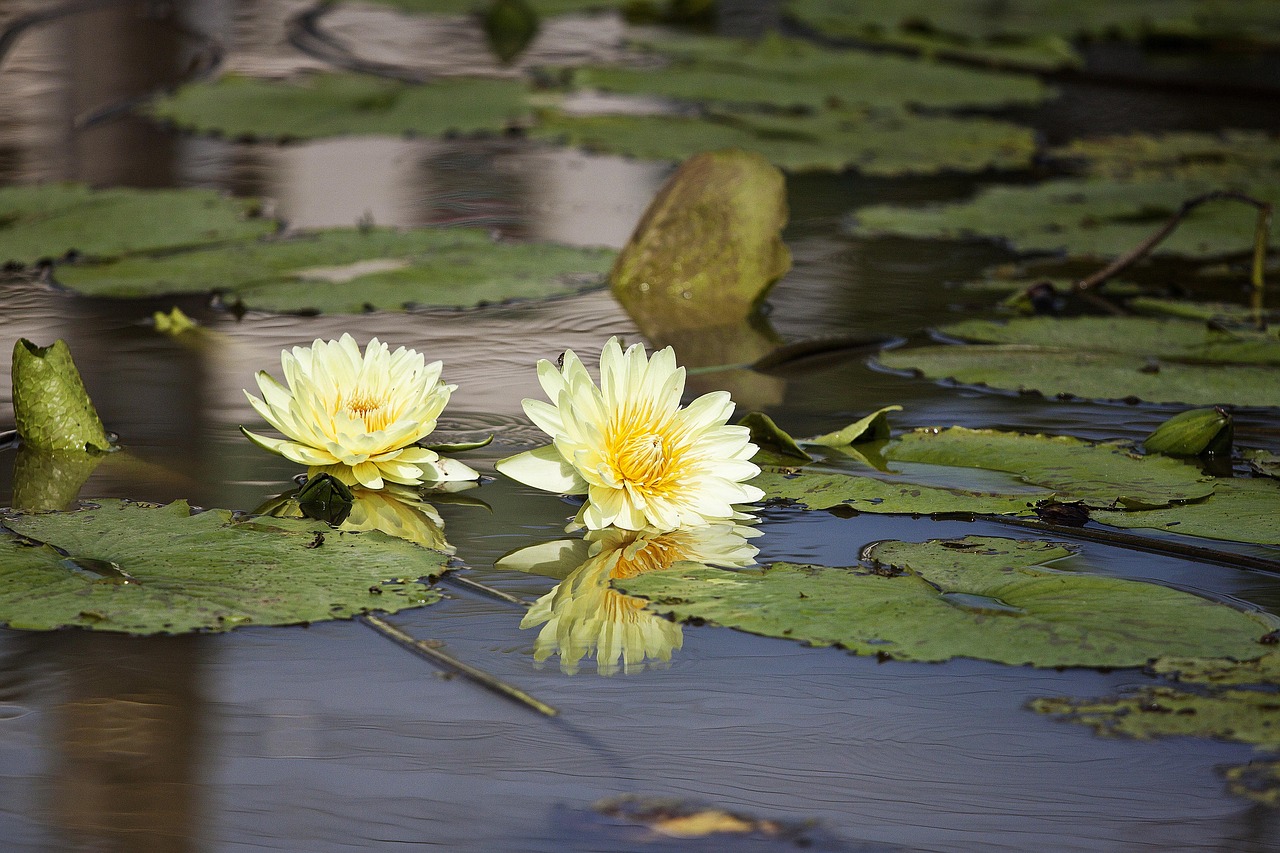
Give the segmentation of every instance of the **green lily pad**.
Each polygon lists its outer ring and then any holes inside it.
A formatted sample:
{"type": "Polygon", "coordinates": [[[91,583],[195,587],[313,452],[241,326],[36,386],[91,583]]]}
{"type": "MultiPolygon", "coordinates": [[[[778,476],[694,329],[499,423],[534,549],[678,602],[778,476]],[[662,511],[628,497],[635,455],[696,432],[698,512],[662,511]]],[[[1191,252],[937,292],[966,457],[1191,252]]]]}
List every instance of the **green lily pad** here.
{"type": "Polygon", "coordinates": [[[964,384],[1019,391],[1102,400],[1135,399],[1167,404],[1280,407],[1280,374],[1274,367],[1215,364],[1165,363],[1137,355],[1110,352],[1092,353],[1079,350],[1021,345],[974,345],[966,346],[931,346],[882,351],[876,359],[887,368],[917,371],[928,379],[948,379],[964,384]]]}
{"type": "Polygon", "coordinates": [[[1249,450],[1244,453],[1244,457],[1251,469],[1260,475],[1280,479],[1280,455],[1264,450],[1249,450]]]}
{"type": "Polygon", "coordinates": [[[60,339],[46,347],[39,347],[24,338],[14,344],[11,369],[13,401],[16,427],[26,446],[34,450],[49,452],[107,451],[112,447],[99,416],[88,394],[66,343],[60,339]]]}
{"type": "Polygon", "coordinates": [[[87,295],[125,297],[216,291],[241,300],[250,308],[274,311],[319,311],[331,313],[357,313],[374,308],[393,310],[414,306],[468,307],[516,298],[542,298],[579,292],[600,285],[615,255],[611,251],[544,244],[495,244],[482,229],[420,229],[401,232],[389,229],[336,229],[295,235],[287,239],[243,243],[153,258],[134,258],[108,264],[59,267],[58,282],[87,295]]]}
{"type": "Polygon", "coordinates": [[[75,184],[0,187],[0,264],[11,261],[28,265],[42,258],[59,258],[73,251],[86,256],[103,258],[253,238],[275,230],[277,223],[260,217],[257,201],[227,198],[213,191],[193,189],[167,190],[106,189],[94,190],[75,184]]]}
{"type": "Polygon", "coordinates": [[[72,626],[137,634],[223,631],[243,625],[281,625],[347,618],[374,610],[393,612],[437,601],[440,594],[416,579],[441,572],[447,556],[377,533],[343,534],[315,521],[237,517],[222,509],[193,514],[185,502],[156,506],[112,500],[76,512],[5,516],[4,523],[13,533],[0,536],[0,621],[15,629],[46,630],[72,626]]]}
{"type": "Polygon", "coordinates": [[[149,114],[188,129],[229,135],[274,138],[313,138],[349,134],[391,134],[416,133],[427,137],[451,133],[500,132],[528,118],[527,87],[520,81],[471,78],[444,78],[427,85],[410,85],[369,76],[345,73],[313,74],[291,81],[271,81],[235,76],[191,84],[150,104],[149,114]]]}
{"type": "Polygon", "coordinates": [[[1249,479],[1218,479],[1213,482],[1213,496],[1201,502],[1141,512],[1095,511],[1090,515],[1093,520],[1118,528],[1151,528],[1185,535],[1240,542],[1280,546],[1280,484],[1269,478],[1249,479]]]}
{"type": "Polygon", "coordinates": [[[974,319],[947,325],[939,329],[943,334],[968,341],[983,343],[1032,345],[1047,348],[1080,349],[1091,353],[1104,352],[1124,353],[1186,363],[1209,362],[1267,365],[1280,365],[1280,332],[1243,329],[1224,330],[1211,327],[1204,323],[1172,318],[1128,317],[1081,317],[1059,318],[1038,316],[1012,319],[1001,322],[974,319]]]}
{"type": "Polygon", "coordinates": [[[1058,543],[984,537],[914,543],[880,542],[866,554],[871,567],[833,568],[777,563],[760,574],[688,566],[614,582],[628,593],[650,599],[652,608],[681,620],[698,619],[763,635],[793,639],[820,646],[837,645],[857,654],[932,662],[964,657],[1031,666],[1141,666],[1152,658],[1198,648],[1196,655],[1249,657],[1261,654],[1257,639],[1273,627],[1273,620],[1158,585],[1043,568],[1043,564],[1072,554],[1058,543]]]}
{"type": "Polygon", "coordinates": [[[927,485],[915,482],[899,482],[829,471],[789,470],[765,470],[750,482],[764,491],[766,499],[793,501],[815,510],[844,506],[860,512],[883,514],[915,514],[926,515],[946,513],[1025,514],[1039,500],[1051,498],[1052,492],[1041,491],[1013,494],[1000,492],[927,485]]]}
{"type": "Polygon", "coordinates": [[[705,37],[672,37],[652,39],[645,46],[673,60],[662,68],[587,67],[572,70],[570,78],[574,86],[631,94],[647,94],[703,103],[765,105],[781,108],[819,110],[834,105],[896,109],[905,104],[932,109],[988,107],[1040,103],[1052,92],[1035,76],[994,73],[891,55],[829,48],[773,34],[759,41],[705,37]]]}
{"type": "Polygon", "coordinates": [[[906,175],[1026,168],[1036,149],[1030,129],[991,119],[917,115],[895,112],[864,114],[829,110],[809,114],[784,116],[713,109],[701,117],[650,115],[570,115],[551,110],[542,112],[529,134],[538,138],[599,151],[649,159],[681,161],[698,152],[730,148],[757,152],[779,167],[792,172],[856,170],[864,174],[887,177],[906,175]]]}
{"type": "Polygon", "coordinates": [[[1280,685],[1280,652],[1271,652],[1255,660],[1237,661],[1218,658],[1178,658],[1168,657],[1157,659],[1148,668],[1151,672],[1171,678],[1179,682],[1212,685],[1280,685]]]}
{"type": "Polygon", "coordinates": [[[1073,140],[1048,152],[1050,158],[1064,162],[1082,174],[1114,180],[1195,179],[1216,178],[1235,182],[1248,181],[1273,182],[1277,171],[1277,140],[1272,136],[1260,131],[1225,130],[1216,133],[1176,132],[1157,134],[1139,133],[1073,140]]]}
{"type": "MultiPolygon", "coordinates": [[[[1244,326],[1255,323],[1257,318],[1253,310],[1249,306],[1220,302],[1195,302],[1146,296],[1141,296],[1128,301],[1128,307],[1142,314],[1175,317],[1191,320],[1209,321],[1232,326],[1244,326]]],[[[1270,324],[1280,319],[1280,315],[1273,311],[1266,311],[1263,316],[1270,324]]]]}
{"type": "Polygon", "coordinates": [[[1167,736],[1194,736],[1223,738],[1271,749],[1280,749],[1280,703],[1274,693],[1250,690],[1225,690],[1208,695],[1187,692],[1170,686],[1154,686],[1141,689],[1132,695],[1116,699],[1080,700],[1065,697],[1037,699],[1030,704],[1031,708],[1041,713],[1064,715],[1071,721],[1090,726],[1097,734],[1144,739],[1167,736]]]}
{"type": "Polygon", "coordinates": [[[942,3],[912,0],[788,0],[787,15],[827,35],[856,39],[994,63],[1005,62],[1048,70],[1081,63],[1070,42],[1082,38],[1122,39],[1132,41],[1170,38],[1208,43],[1220,39],[1263,45],[1280,44],[1280,12],[1267,0],[1245,0],[1241,2],[1205,2],[1201,0],[1088,0],[1066,3],[1047,3],[1036,0],[1011,0],[994,5],[977,0],[942,3]]]}
{"type": "Polygon", "coordinates": [[[924,429],[907,433],[885,451],[889,461],[926,463],[1010,472],[1023,482],[1053,491],[1059,500],[1142,508],[1166,506],[1173,502],[1200,500],[1213,493],[1214,481],[1202,475],[1195,467],[1173,459],[1156,456],[1140,456],[1117,444],[1096,444],[1066,436],[1048,436],[955,427],[946,430],[924,429]]]}
{"type": "MultiPolygon", "coordinates": [[[[1219,175],[1124,182],[1088,179],[1061,179],[1033,185],[988,187],[970,200],[921,208],[892,205],[869,206],[856,210],[847,224],[851,233],[858,236],[892,235],[928,239],[994,239],[1021,253],[1048,252],[1080,257],[1104,258],[1119,255],[1138,245],[1174,215],[1185,201],[1213,190],[1238,189],[1264,201],[1280,202],[1280,170],[1273,168],[1264,182],[1245,175],[1229,181],[1219,175]]],[[[1243,204],[1219,200],[1196,207],[1172,234],[1154,249],[1152,254],[1207,258],[1252,251],[1257,211],[1243,204]]]]}

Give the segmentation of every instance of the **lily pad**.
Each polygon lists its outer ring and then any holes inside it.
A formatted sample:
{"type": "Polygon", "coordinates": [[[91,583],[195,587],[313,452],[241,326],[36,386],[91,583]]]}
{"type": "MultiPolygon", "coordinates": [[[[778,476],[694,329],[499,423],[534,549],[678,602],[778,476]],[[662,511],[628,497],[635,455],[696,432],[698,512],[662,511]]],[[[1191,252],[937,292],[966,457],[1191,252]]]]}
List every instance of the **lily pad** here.
{"type": "Polygon", "coordinates": [[[1280,484],[1269,478],[1219,479],[1213,482],[1213,496],[1201,502],[1141,512],[1096,511],[1091,514],[1093,520],[1118,528],[1150,528],[1191,536],[1268,545],[1280,545],[1280,484]]]}
{"type": "Polygon", "coordinates": [[[765,491],[766,499],[794,501],[815,510],[844,506],[860,512],[883,514],[915,514],[924,515],[962,512],[996,514],[1027,514],[1036,501],[1053,497],[1050,491],[1035,491],[1017,494],[927,485],[915,482],[900,482],[836,472],[785,469],[781,471],[765,470],[750,482],[765,491]]]}
{"type": "Polygon", "coordinates": [[[649,40],[645,46],[669,58],[671,63],[661,68],[588,67],[573,70],[570,78],[574,86],[631,94],[646,94],[702,103],[761,105],[787,109],[820,110],[834,105],[896,109],[905,104],[932,109],[990,107],[1040,103],[1052,92],[1034,76],[994,73],[891,55],[829,48],[773,34],[759,41],[706,37],[668,37],[649,40]]]}
{"type": "Polygon", "coordinates": [[[1216,685],[1280,685],[1280,653],[1272,652],[1258,659],[1249,661],[1237,661],[1218,658],[1159,658],[1148,667],[1151,672],[1185,683],[1216,685]]]}
{"type": "Polygon", "coordinates": [[[260,217],[258,201],[227,198],[213,191],[193,189],[169,190],[93,189],[77,184],[0,187],[0,264],[11,262],[30,264],[42,258],[59,258],[70,253],[102,258],[248,239],[274,231],[278,223],[260,217]]]}
{"type": "Polygon", "coordinates": [[[891,369],[914,370],[931,379],[948,379],[964,384],[1026,392],[1104,400],[1135,399],[1167,404],[1280,407],[1280,374],[1274,367],[1229,365],[1164,363],[1138,355],[1021,345],[972,345],[968,346],[929,346],[883,351],[876,357],[880,364],[891,369]]]}
{"type": "Polygon", "coordinates": [[[377,533],[343,534],[315,521],[239,517],[220,509],[193,514],[186,502],[157,506],[110,500],[76,512],[6,516],[3,522],[12,533],[0,537],[0,621],[15,629],[48,630],[70,626],[137,634],[225,631],[243,625],[281,625],[347,618],[374,610],[393,612],[438,601],[438,593],[416,579],[441,572],[447,556],[377,533]]]}
{"type": "Polygon", "coordinates": [[[429,136],[457,133],[500,132],[528,118],[527,87],[520,81],[472,78],[444,78],[427,85],[410,85],[369,76],[345,73],[317,74],[290,81],[272,81],[236,76],[190,84],[150,105],[149,113],[184,128],[227,135],[273,138],[311,138],[350,134],[394,134],[413,133],[429,136]]]}
{"type": "Polygon", "coordinates": [[[984,537],[914,543],[880,542],[865,555],[871,567],[833,568],[777,563],[760,574],[689,567],[614,582],[628,593],[651,599],[651,607],[682,620],[699,619],[767,636],[784,637],[820,646],[837,645],[857,654],[933,662],[964,657],[1031,666],[1141,666],[1154,657],[1200,648],[1196,655],[1249,657],[1261,654],[1257,640],[1275,621],[1259,614],[1247,613],[1176,590],[1141,582],[1054,570],[1042,565],[1072,554],[1058,543],[984,537]]]}
{"type": "MultiPolygon", "coordinates": [[[[920,208],[889,205],[868,206],[855,211],[848,223],[849,232],[858,236],[892,235],[925,239],[985,239],[999,241],[1018,253],[1065,253],[1074,257],[1106,258],[1122,254],[1142,242],[1175,214],[1186,200],[1211,191],[1238,189],[1264,201],[1280,202],[1280,171],[1273,169],[1265,182],[1241,176],[1229,181],[1220,175],[1125,182],[1083,179],[1061,179],[1028,186],[993,186],[982,191],[971,200],[920,208]]],[[[1253,250],[1256,210],[1238,203],[1217,200],[1195,208],[1171,235],[1154,249],[1152,254],[1207,258],[1243,253],[1253,250]]]]}
{"type": "Polygon", "coordinates": [[[44,452],[91,451],[108,451],[111,445],[99,416],[88,394],[66,343],[60,339],[46,347],[39,347],[25,339],[19,339],[14,345],[11,370],[13,403],[17,430],[27,448],[44,452]]]}
{"type": "MultiPolygon", "coordinates": [[[[1243,326],[1256,323],[1256,314],[1249,306],[1220,302],[1199,302],[1144,296],[1140,296],[1128,301],[1128,307],[1142,314],[1175,317],[1192,320],[1209,321],[1226,325],[1243,326]]],[[[1263,318],[1271,324],[1280,319],[1280,315],[1273,311],[1266,311],[1263,318]]]]}
{"type": "Polygon", "coordinates": [[[373,308],[393,310],[416,306],[468,307],[516,298],[542,298],[579,292],[600,285],[615,255],[612,251],[572,248],[550,244],[495,244],[482,229],[420,229],[401,232],[389,229],[338,229],[300,234],[284,239],[246,243],[151,258],[134,258],[103,265],[61,266],[56,273],[60,283],[87,295],[125,297],[216,291],[241,300],[250,308],[274,311],[318,311],[332,313],[357,313],[373,308]]]}
{"type": "Polygon", "coordinates": [[[1250,180],[1266,182],[1274,181],[1277,169],[1277,139],[1262,131],[1225,130],[1217,133],[1175,132],[1156,134],[1139,133],[1073,140],[1048,152],[1048,158],[1062,162],[1084,175],[1127,181],[1161,178],[1181,179],[1214,177],[1235,181],[1250,180]]]}
{"type": "Polygon", "coordinates": [[[1256,745],[1263,748],[1280,749],[1280,703],[1274,693],[1250,690],[1226,690],[1208,695],[1187,692],[1170,686],[1154,686],[1141,689],[1132,695],[1116,699],[1080,700],[1068,698],[1047,698],[1033,701],[1029,707],[1041,713],[1064,715],[1073,722],[1087,725],[1099,734],[1144,739],[1166,736],[1188,736],[1217,737],[1256,745]]]}
{"type": "Polygon", "coordinates": [[[603,152],[623,154],[637,158],[679,161],[701,151],[734,148],[757,152],[779,167],[792,172],[856,170],[864,174],[885,177],[954,171],[967,172],[1028,167],[1036,149],[1030,129],[991,119],[915,115],[901,112],[871,113],[826,110],[810,114],[785,116],[711,109],[702,117],[650,115],[570,115],[548,109],[540,114],[531,136],[603,152]]]}
{"type": "Polygon", "coordinates": [[[1204,323],[1171,318],[1127,317],[1089,317],[1035,317],[1016,318],[1006,321],[968,320],[941,327],[939,331],[948,336],[981,343],[1034,345],[1049,348],[1077,348],[1091,353],[1104,352],[1124,353],[1186,363],[1213,362],[1266,365],[1280,365],[1280,332],[1243,329],[1226,330],[1209,326],[1204,323]]]}

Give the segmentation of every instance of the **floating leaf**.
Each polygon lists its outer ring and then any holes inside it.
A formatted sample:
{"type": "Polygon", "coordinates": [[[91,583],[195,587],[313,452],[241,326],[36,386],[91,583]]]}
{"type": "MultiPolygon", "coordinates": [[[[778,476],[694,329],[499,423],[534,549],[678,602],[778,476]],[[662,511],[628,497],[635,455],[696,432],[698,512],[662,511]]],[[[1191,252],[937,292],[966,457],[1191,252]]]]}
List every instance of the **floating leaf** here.
{"type": "Polygon", "coordinates": [[[1121,445],[1092,443],[1067,436],[1050,436],[954,427],[945,430],[925,429],[907,433],[885,451],[890,461],[925,463],[1010,472],[1024,483],[1052,490],[1060,501],[1082,500],[1095,505],[1115,504],[1133,508],[1163,507],[1175,502],[1200,500],[1214,492],[1214,480],[1204,476],[1195,467],[1170,458],[1137,455],[1121,445]]]}
{"type": "Polygon", "coordinates": [[[827,110],[811,114],[782,116],[714,109],[701,118],[675,116],[595,115],[573,116],[549,110],[540,114],[531,136],[600,151],[651,159],[681,161],[698,152],[730,148],[757,152],[779,167],[792,172],[856,170],[864,174],[879,176],[1026,168],[1035,152],[1034,138],[1028,128],[989,119],[910,115],[905,113],[871,114],[827,110]]]}
{"type": "Polygon", "coordinates": [[[989,491],[926,485],[920,483],[893,481],[826,471],[803,471],[788,473],[766,470],[750,482],[765,491],[766,499],[794,501],[815,510],[844,506],[859,512],[894,514],[930,514],[963,512],[1001,514],[1027,513],[1035,501],[1052,497],[1052,492],[1040,491],[1012,494],[993,490],[989,491]]]}
{"type": "Polygon", "coordinates": [[[1280,703],[1274,693],[1249,690],[1226,690],[1207,695],[1192,693],[1166,686],[1140,688],[1134,695],[1114,699],[1080,700],[1065,697],[1038,699],[1029,704],[1031,708],[1041,713],[1063,715],[1071,721],[1087,725],[1099,734],[1144,739],[1166,736],[1188,736],[1215,737],[1253,744],[1263,748],[1280,749],[1280,703]]]}
{"type": "Polygon", "coordinates": [[[648,39],[645,46],[674,60],[662,68],[591,67],[574,69],[570,77],[575,86],[623,93],[656,95],[689,101],[821,110],[834,105],[896,109],[905,104],[932,109],[990,107],[1038,103],[1049,97],[1050,89],[1033,76],[995,73],[886,54],[826,48],[807,41],[772,34],[759,41],[726,38],[675,36],[648,39]]]}
{"type": "Polygon", "coordinates": [[[613,293],[646,332],[719,326],[741,322],[755,313],[772,285],[791,268],[791,254],[780,236],[788,215],[783,175],[759,155],[733,149],[696,154],[681,165],[656,194],[614,265],[609,277],[613,293]]]}
{"type": "Polygon", "coordinates": [[[1143,448],[1150,453],[1159,453],[1170,456],[1191,457],[1202,455],[1230,454],[1233,436],[1233,422],[1229,413],[1220,408],[1190,410],[1174,416],[1164,422],[1143,441],[1143,448]]]}
{"type": "Polygon", "coordinates": [[[901,411],[903,407],[899,405],[891,405],[882,408],[837,431],[802,440],[804,443],[830,447],[841,447],[852,444],[884,440],[890,438],[890,431],[887,414],[893,411],[901,411]]]}
{"type": "Polygon", "coordinates": [[[1256,473],[1273,478],[1280,478],[1280,455],[1264,450],[1251,450],[1245,452],[1244,457],[1248,464],[1256,473]]]}
{"type": "Polygon", "coordinates": [[[813,457],[803,450],[793,438],[783,430],[766,414],[758,412],[750,412],[736,423],[749,428],[752,443],[759,449],[753,459],[759,464],[803,464],[813,461],[813,457]]]}
{"type": "Polygon", "coordinates": [[[1050,150],[1049,157],[1067,164],[1085,175],[1127,181],[1166,178],[1178,179],[1216,177],[1231,181],[1248,180],[1273,181],[1277,170],[1275,137],[1260,131],[1225,130],[1211,133],[1174,132],[1151,135],[1140,133],[1076,139],[1050,150]]]}
{"type": "Polygon", "coordinates": [[[920,543],[881,542],[866,554],[872,568],[831,568],[777,563],[761,574],[689,567],[615,582],[629,593],[651,599],[653,608],[682,620],[697,618],[759,634],[845,648],[859,655],[885,655],[900,660],[939,661],[962,657],[1036,666],[1139,666],[1160,655],[1186,654],[1249,657],[1261,654],[1257,638],[1275,626],[1273,620],[1153,584],[1042,568],[1042,564],[1068,556],[1072,552],[1055,543],[983,537],[920,543]]]}
{"type": "Polygon", "coordinates": [[[611,251],[544,244],[495,244],[482,229],[423,228],[406,231],[375,229],[336,229],[299,234],[286,239],[244,243],[152,258],[135,258],[102,265],[80,265],[58,269],[59,283],[88,295],[125,297],[196,292],[221,292],[251,308],[275,311],[319,311],[331,313],[356,313],[373,309],[393,310],[419,306],[467,307],[515,298],[543,298],[574,293],[599,285],[614,256],[611,251]]]}
{"type": "MultiPolygon", "coordinates": [[[[1280,203],[1280,169],[1274,169],[1264,182],[1246,175],[1230,180],[1217,175],[1128,182],[1068,178],[1031,185],[988,187],[970,200],[921,208],[890,205],[868,206],[855,211],[848,223],[850,232],[858,236],[892,235],[928,239],[995,239],[1022,253],[1041,252],[1065,253],[1074,257],[1104,258],[1120,255],[1142,242],[1176,213],[1184,202],[1206,192],[1235,188],[1263,200],[1280,203]]],[[[1218,201],[1197,206],[1170,236],[1153,249],[1153,254],[1206,258],[1243,253],[1252,250],[1257,211],[1242,204],[1218,201]]]]}
{"type": "Polygon", "coordinates": [[[107,451],[111,446],[102,423],[89,397],[66,343],[60,339],[46,347],[39,347],[25,339],[19,339],[14,346],[12,361],[12,391],[16,428],[26,446],[39,451],[107,451]]]}
{"type": "Polygon", "coordinates": [[[1163,363],[1127,353],[1091,353],[1078,350],[1021,345],[995,345],[987,346],[931,346],[882,351],[876,359],[887,368],[916,370],[929,379],[950,379],[960,383],[1027,392],[1105,400],[1135,399],[1158,403],[1197,405],[1280,406],[1280,373],[1273,367],[1163,363]]]}
{"type": "Polygon", "coordinates": [[[1178,658],[1166,657],[1155,660],[1148,668],[1151,672],[1185,683],[1216,685],[1280,685],[1280,653],[1272,652],[1254,660],[1248,661],[1238,661],[1219,658],[1178,658]]]}
{"type": "MultiPolygon", "coordinates": [[[[1198,302],[1141,296],[1129,301],[1127,306],[1138,313],[1177,317],[1186,319],[1217,323],[1229,327],[1233,326],[1240,327],[1256,323],[1256,315],[1249,306],[1218,302],[1198,302]]],[[[1264,312],[1264,318],[1270,322],[1280,318],[1276,312],[1264,312]]]]}
{"type": "Polygon", "coordinates": [[[1213,362],[1280,365],[1280,334],[1249,329],[1228,330],[1209,326],[1204,323],[1170,318],[1084,316],[1066,318],[1044,317],[1023,317],[1001,322],[974,319],[942,326],[939,331],[949,336],[979,343],[1020,344],[1050,348],[1079,349],[1090,353],[1115,352],[1188,363],[1213,362]]]}
{"type": "Polygon", "coordinates": [[[1184,535],[1258,544],[1280,545],[1280,483],[1268,478],[1249,479],[1218,479],[1213,482],[1213,495],[1205,501],[1162,509],[1139,512],[1096,511],[1090,516],[1097,522],[1121,528],[1152,528],[1184,535]]]}
{"type": "Polygon", "coordinates": [[[342,534],[319,522],[288,519],[238,518],[223,509],[193,514],[185,502],[156,506],[111,500],[76,512],[7,516],[4,522],[14,535],[0,537],[5,556],[0,561],[0,621],[15,629],[45,630],[68,626],[142,634],[229,630],[240,625],[292,624],[351,617],[374,609],[391,612],[434,602],[439,594],[415,579],[441,572],[446,556],[378,533],[342,534]]]}
{"type": "Polygon", "coordinates": [[[269,81],[230,75],[215,81],[188,84],[172,95],[158,99],[149,108],[151,114],[185,128],[228,135],[274,138],[311,138],[350,134],[393,134],[414,133],[429,137],[453,133],[500,132],[528,117],[527,87],[520,81],[471,78],[444,78],[427,85],[410,85],[369,76],[346,73],[324,73],[289,81],[269,81]]]}
{"type": "Polygon", "coordinates": [[[259,217],[257,201],[231,199],[211,191],[194,189],[164,190],[109,189],[96,191],[77,183],[13,187],[0,187],[0,264],[10,261],[28,264],[42,258],[59,258],[73,251],[86,256],[107,257],[246,239],[267,233],[277,228],[277,223],[259,217]]]}

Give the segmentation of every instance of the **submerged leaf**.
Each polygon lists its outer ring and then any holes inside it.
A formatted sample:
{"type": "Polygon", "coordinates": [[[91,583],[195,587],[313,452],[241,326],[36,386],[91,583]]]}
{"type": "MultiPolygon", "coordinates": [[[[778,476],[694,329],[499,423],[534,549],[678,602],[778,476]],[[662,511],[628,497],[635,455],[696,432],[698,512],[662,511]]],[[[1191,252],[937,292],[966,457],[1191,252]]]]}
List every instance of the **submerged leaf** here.
{"type": "Polygon", "coordinates": [[[346,73],[323,73],[289,81],[270,81],[228,75],[216,81],[191,83],[151,104],[149,113],[184,128],[227,135],[275,138],[311,138],[350,134],[401,134],[411,132],[429,137],[449,133],[500,132],[528,117],[527,87],[520,81],[456,77],[414,86],[365,75],[346,73]]]}
{"type": "Polygon", "coordinates": [[[931,346],[882,351],[876,359],[887,368],[914,370],[931,379],[950,379],[967,385],[983,385],[999,389],[1104,400],[1135,399],[1156,403],[1280,407],[1280,372],[1269,366],[1164,363],[1127,353],[1093,353],[1076,350],[1013,344],[1009,345],[931,346]]]}
{"type": "Polygon", "coordinates": [[[193,514],[185,502],[156,506],[111,500],[75,512],[7,516],[4,523],[15,535],[0,536],[0,621],[15,629],[44,630],[70,626],[139,634],[223,631],[242,625],[292,624],[350,617],[373,610],[392,612],[437,601],[439,594],[420,582],[387,584],[395,580],[441,573],[447,556],[377,533],[343,534],[315,521],[236,517],[222,509],[193,514]],[[75,565],[112,564],[132,580],[127,584],[108,582],[74,570],[75,565]]]}
{"type": "Polygon", "coordinates": [[[124,297],[216,291],[240,300],[249,308],[274,311],[319,311],[329,313],[358,313],[372,309],[395,310],[418,306],[468,307],[515,298],[541,298],[571,294],[599,284],[615,255],[607,250],[574,248],[556,245],[494,243],[482,229],[424,228],[405,231],[355,228],[302,233],[283,239],[238,244],[152,258],[137,258],[101,265],[67,267],[58,269],[59,282],[87,295],[124,297]]]}
{"type": "Polygon", "coordinates": [[[961,657],[1037,666],[1139,666],[1160,655],[1187,654],[1247,657],[1261,654],[1257,638],[1275,626],[1275,620],[1154,584],[1043,568],[1044,563],[1069,556],[1071,552],[1056,543],[981,537],[913,543],[880,542],[867,553],[871,568],[830,568],[779,563],[759,574],[692,567],[615,582],[629,593],[651,599],[653,608],[682,620],[697,618],[759,634],[845,648],[857,654],[888,656],[899,660],[940,661],[961,657]]]}
{"type": "Polygon", "coordinates": [[[12,360],[12,393],[16,428],[26,447],[41,451],[106,451],[112,447],[65,342],[59,339],[48,347],[39,347],[24,338],[15,343],[12,360]]]}

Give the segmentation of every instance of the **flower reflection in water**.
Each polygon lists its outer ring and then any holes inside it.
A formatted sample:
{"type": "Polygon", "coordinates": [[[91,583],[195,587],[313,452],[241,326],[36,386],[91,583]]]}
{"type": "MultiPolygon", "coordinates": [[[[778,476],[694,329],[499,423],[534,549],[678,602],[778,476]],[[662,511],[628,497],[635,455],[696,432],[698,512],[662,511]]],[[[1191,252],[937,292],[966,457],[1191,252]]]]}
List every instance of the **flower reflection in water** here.
{"type": "MultiPolygon", "coordinates": [[[[336,495],[324,505],[324,512],[316,512],[317,502],[308,499],[314,490],[308,490],[307,485],[269,500],[257,509],[256,513],[277,517],[314,518],[328,522],[340,531],[359,532],[375,530],[451,555],[456,551],[445,539],[443,521],[434,506],[427,502],[417,488],[386,483],[382,489],[371,489],[357,485],[349,486],[349,499],[344,495],[336,495]]],[[[321,483],[320,479],[313,477],[309,484],[321,483]]]]}
{"type": "Polygon", "coordinates": [[[613,590],[610,581],[668,569],[682,561],[727,567],[753,566],[758,549],[747,541],[760,533],[742,524],[725,523],[665,532],[626,530],[614,527],[589,531],[583,540],[561,540],[521,549],[498,560],[496,568],[531,572],[562,578],[560,584],[533,604],[521,623],[521,629],[543,625],[535,644],[535,660],[541,662],[558,653],[563,672],[577,674],[582,659],[595,657],[600,675],[641,671],[647,662],[669,662],[673,651],[682,645],[682,626],[646,610],[647,601],[613,590]]]}

